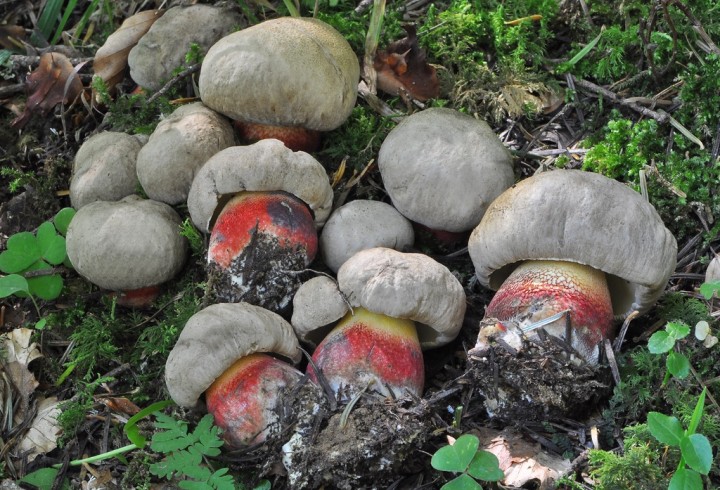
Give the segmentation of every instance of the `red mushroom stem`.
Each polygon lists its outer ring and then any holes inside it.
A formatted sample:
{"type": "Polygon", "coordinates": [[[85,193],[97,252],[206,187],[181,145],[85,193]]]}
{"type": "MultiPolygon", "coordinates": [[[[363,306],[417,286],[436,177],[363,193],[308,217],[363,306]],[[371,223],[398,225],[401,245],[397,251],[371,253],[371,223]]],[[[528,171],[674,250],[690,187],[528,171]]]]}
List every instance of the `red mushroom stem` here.
{"type": "Polygon", "coordinates": [[[279,140],[284,143],[286,147],[294,151],[314,152],[320,147],[320,132],[300,127],[292,126],[281,126],[235,121],[234,124],[238,131],[240,137],[244,142],[252,143],[264,139],[269,139],[273,138],[279,140]]]}
{"type": "MultiPolygon", "coordinates": [[[[367,387],[386,396],[401,396],[408,391],[418,396],[422,394],[424,382],[424,368],[422,352],[414,323],[410,320],[397,319],[381,314],[371,312],[363,308],[355,308],[353,312],[347,314],[317,347],[312,357],[315,364],[342,401],[367,387]]],[[[317,375],[310,364],[307,371],[311,380],[317,381],[317,375]]]]}
{"type": "Polygon", "coordinates": [[[265,354],[256,353],[243,357],[237,361],[219,377],[215,381],[205,392],[208,411],[213,415],[215,424],[223,430],[223,436],[228,445],[237,448],[263,442],[272,430],[272,424],[278,420],[276,412],[281,395],[286,387],[291,386],[302,377],[302,373],[287,363],[265,354]]]}
{"type": "Polygon", "coordinates": [[[209,267],[219,270],[220,279],[216,285],[216,293],[222,300],[230,302],[244,301],[278,311],[286,307],[300,282],[295,272],[307,267],[316,257],[318,246],[317,233],[311,212],[307,205],[299,199],[287,193],[279,192],[242,192],[235,196],[225,205],[212,230],[208,254],[209,267]]]}
{"type": "MultiPolygon", "coordinates": [[[[613,309],[605,275],[599,270],[578,263],[558,261],[529,261],[521,264],[514,270],[499,289],[486,309],[485,317],[505,321],[533,323],[567,310],[571,324],[572,343],[582,354],[587,355],[595,352],[602,341],[613,336],[613,309]]],[[[564,336],[566,321],[563,317],[544,327],[564,336]]]]}

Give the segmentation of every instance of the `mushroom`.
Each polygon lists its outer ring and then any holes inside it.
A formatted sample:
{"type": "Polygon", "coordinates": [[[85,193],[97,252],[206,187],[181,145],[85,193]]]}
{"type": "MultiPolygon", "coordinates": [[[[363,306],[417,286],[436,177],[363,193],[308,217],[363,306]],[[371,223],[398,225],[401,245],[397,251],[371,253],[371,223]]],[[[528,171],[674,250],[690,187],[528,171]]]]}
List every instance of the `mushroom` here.
{"type": "Polygon", "coordinates": [[[182,106],[160,122],[145,145],[137,155],[137,176],[146,194],[152,199],[174,205],[186,201],[193,179],[199,168],[212,156],[221,150],[234,145],[234,134],[231,124],[222,116],[206,107],[200,101],[182,106]]]}
{"type": "Polygon", "coordinates": [[[140,137],[118,132],[103,132],[92,136],[85,141],[76,154],[73,166],[73,174],[70,184],[70,199],[73,207],[78,210],[90,202],[99,201],[116,201],[136,192],[137,185],[136,168],[136,158],[146,140],[140,137]]]}
{"type": "MultiPolygon", "coordinates": [[[[486,317],[526,325],[566,312],[571,325],[572,340],[566,339],[589,363],[597,363],[602,342],[613,337],[613,315],[626,316],[635,311],[641,314],[647,311],[662,293],[675,266],[677,247],[674,237],[667,229],[656,211],[642,196],[623,184],[598,174],[576,170],[564,170],[537,174],[513,186],[494,201],[470,237],[469,250],[480,283],[498,291],[486,310],[486,317]]],[[[560,338],[565,336],[565,315],[545,326],[545,330],[560,338]]],[[[484,344],[480,338],[476,349],[481,350],[484,344]]]]}
{"type": "Polygon", "coordinates": [[[193,45],[199,50],[199,55],[205,54],[214,43],[243,24],[242,16],[235,10],[230,8],[199,4],[186,6],[176,6],[169,9],[153,24],[149,30],[130,51],[128,57],[131,77],[139,86],[157,91],[173,76],[173,71],[184,66],[186,55],[193,45]]]}
{"type": "Polygon", "coordinates": [[[453,110],[444,108],[431,108],[414,114],[406,118],[388,134],[379,151],[378,163],[385,188],[396,209],[409,219],[430,229],[448,232],[464,232],[472,229],[479,223],[489,204],[515,181],[511,156],[486,123],[453,110]]]}
{"type": "Polygon", "coordinates": [[[356,55],[341,34],[327,24],[317,19],[284,17],[265,21],[224,37],[211,47],[204,60],[199,78],[200,97],[207,106],[235,120],[243,140],[254,141],[265,138],[277,138],[294,150],[314,151],[319,143],[319,132],[335,129],[346,120],[355,104],[359,77],[359,65],[356,55]]]}
{"type": "Polygon", "coordinates": [[[207,233],[211,231],[208,259],[210,272],[216,275],[215,292],[222,301],[231,302],[245,301],[276,311],[282,311],[290,304],[291,298],[301,281],[298,273],[313,261],[317,251],[317,228],[325,222],[331,209],[333,193],[323,166],[307,153],[291,151],[278,140],[262,140],[252,145],[231,147],[221,151],[209,159],[197,173],[188,195],[188,206],[192,220],[201,231],[207,233]]]}
{"type": "Polygon", "coordinates": [[[89,281],[104,289],[120,292],[118,304],[129,306],[146,306],[159,294],[159,285],[175,277],[184,266],[187,256],[187,240],[180,235],[181,219],[171,207],[166,204],[130,195],[117,202],[101,201],[90,203],[78,210],[69,226],[66,238],[67,254],[75,270],[89,281]]]}
{"type": "MultiPolygon", "coordinates": [[[[293,302],[292,325],[301,340],[314,344],[323,337],[311,359],[340,399],[347,399],[367,388],[387,396],[401,396],[407,392],[420,396],[423,390],[424,374],[422,350],[444,345],[456,337],[462,325],[465,309],[465,293],[460,283],[447,268],[425,255],[404,253],[387,248],[377,247],[358,252],[339,268],[336,288],[327,282],[333,280],[309,281],[301,286],[293,302]],[[341,319],[333,328],[331,322],[341,319]]],[[[312,364],[307,368],[310,378],[314,380],[317,375],[312,364]]]]}
{"type": "Polygon", "coordinates": [[[358,251],[375,247],[385,247],[402,250],[413,245],[414,241],[414,232],[411,223],[394,208],[390,205],[381,201],[359,200],[354,200],[340,207],[333,212],[324,227],[320,236],[320,248],[325,263],[333,272],[337,272],[341,265],[358,251]]]}
{"type": "Polygon", "coordinates": [[[279,419],[277,414],[284,392],[302,377],[302,373],[289,364],[275,357],[280,356],[293,363],[301,361],[301,351],[291,326],[278,315],[262,308],[245,303],[222,303],[211,305],[195,314],[188,320],[166,361],[165,380],[170,396],[178,405],[191,408],[197,405],[200,397],[204,392],[208,412],[214,416],[215,424],[223,429],[223,436],[229,445],[235,448],[262,442],[272,433],[279,419]]]}

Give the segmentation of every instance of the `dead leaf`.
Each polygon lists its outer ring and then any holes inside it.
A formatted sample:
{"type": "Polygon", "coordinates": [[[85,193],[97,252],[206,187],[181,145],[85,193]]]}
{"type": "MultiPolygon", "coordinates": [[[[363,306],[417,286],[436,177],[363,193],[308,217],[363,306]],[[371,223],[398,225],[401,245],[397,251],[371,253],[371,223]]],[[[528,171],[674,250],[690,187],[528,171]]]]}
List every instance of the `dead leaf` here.
{"type": "Polygon", "coordinates": [[[385,51],[379,50],[376,54],[373,65],[377,73],[377,88],[393,96],[409,96],[419,101],[425,101],[439,95],[439,84],[435,68],[427,63],[425,52],[418,46],[416,31],[414,25],[404,25],[407,36],[390,44],[385,51]]]}
{"type": "Polygon", "coordinates": [[[56,397],[51,397],[38,401],[37,413],[30,427],[17,447],[18,451],[24,454],[27,452],[29,461],[31,461],[40,454],[44,454],[53,450],[57,447],[57,439],[61,429],[58,423],[57,418],[61,411],[59,407],[59,403],[56,397]]]}
{"type": "Polygon", "coordinates": [[[0,47],[13,51],[13,50],[22,49],[23,45],[21,41],[26,38],[25,30],[22,26],[14,25],[0,25],[0,47]]]}
{"type": "Polygon", "coordinates": [[[153,24],[157,20],[164,14],[164,10],[146,10],[138,13],[126,19],[118,29],[109,36],[103,46],[98,49],[94,59],[93,68],[96,76],[101,77],[110,91],[124,78],[129,52],[147,32],[153,24]]]}
{"type": "Polygon", "coordinates": [[[12,121],[11,126],[21,128],[27,123],[34,114],[44,115],[58,104],[71,102],[79,96],[83,89],[81,80],[69,59],[63,54],[52,52],[43,54],[40,58],[39,65],[28,77],[26,81],[26,88],[28,95],[25,109],[22,115],[12,121]]]}
{"type": "Polygon", "coordinates": [[[102,398],[99,400],[111,410],[115,412],[126,414],[131,416],[136,414],[141,410],[138,406],[128,399],[124,397],[111,397],[107,398],[102,398]]]}
{"type": "Polygon", "coordinates": [[[499,463],[499,467],[506,475],[502,482],[505,486],[516,487],[524,487],[529,481],[539,485],[540,490],[554,488],[556,481],[570,470],[572,463],[568,460],[545,451],[539,444],[526,441],[520,433],[512,429],[508,428],[501,432],[486,428],[475,431],[479,438],[481,447],[497,456],[499,463]]]}
{"type": "Polygon", "coordinates": [[[5,373],[8,377],[12,385],[17,391],[14,396],[20,396],[20,401],[13,414],[13,420],[16,426],[24,421],[29,409],[29,401],[38,384],[33,374],[28,368],[29,363],[42,356],[35,343],[31,343],[32,329],[18,328],[5,335],[4,347],[7,354],[4,366],[5,373]]]}

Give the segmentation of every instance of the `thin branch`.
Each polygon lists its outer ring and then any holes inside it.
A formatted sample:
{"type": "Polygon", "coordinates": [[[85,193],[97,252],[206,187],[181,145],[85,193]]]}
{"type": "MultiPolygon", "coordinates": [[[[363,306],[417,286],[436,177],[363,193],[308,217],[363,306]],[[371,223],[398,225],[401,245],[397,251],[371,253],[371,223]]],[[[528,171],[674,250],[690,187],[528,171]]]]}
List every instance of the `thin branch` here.
{"type": "Polygon", "coordinates": [[[625,106],[647,117],[649,117],[655,120],[660,124],[664,124],[670,121],[670,116],[665,113],[660,113],[647,108],[627,99],[621,98],[618,95],[611,91],[586,80],[574,78],[575,85],[595,93],[604,97],[617,104],[625,106]]]}
{"type": "Polygon", "coordinates": [[[177,83],[181,80],[199,71],[202,63],[198,63],[191,66],[179,73],[171,79],[160,89],[147,99],[146,104],[150,104],[158,98],[164,95],[177,83]]]}

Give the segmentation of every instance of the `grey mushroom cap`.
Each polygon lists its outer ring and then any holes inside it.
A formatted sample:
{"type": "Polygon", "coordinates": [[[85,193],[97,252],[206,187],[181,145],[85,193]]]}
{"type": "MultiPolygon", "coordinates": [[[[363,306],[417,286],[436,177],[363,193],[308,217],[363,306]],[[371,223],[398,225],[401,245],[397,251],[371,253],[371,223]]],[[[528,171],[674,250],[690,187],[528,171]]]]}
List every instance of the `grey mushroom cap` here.
{"type": "Polygon", "coordinates": [[[319,131],[329,131],[341,125],[351,113],[356,101],[359,76],[359,61],[344,37],[332,27],[318,19],[283,17],[260,23],[225,37],[212,46],[204,60],[199,78],[199,88],[202,101],[209,107],[233,119],[245,122],[284,126],[296,126],[319,131]]]}
{"type": "MultiPolygon", "coordinates": [[[[447,268],[426,255],[400,252],[389,248],[377,247],[358,252],[341,266],[338,272],[338,288],[350,307],[362,307],[372,312],[416,322],[420,345],[424,349],[440,346],[449,342],[457,336],[461,328],[466,308],[466,297],[462,285],[447,268]]],[[[337,303],[337,296],[333,292],[326,300],[315,294],[318,303],[293,303],[302,306],[305,317],[302,335],[313,339],[309,327],[314,323],[318,329],[326,326],[327,315],[314,315],[314,310],[323,311],[319,303],[325,301],[337,303]]]]}
{"type": "Polygon", "coordinates": [[[378,163],[385,188],[396,209],[406,217],[431,229],[458,232],[470,230],[479,223],[489,204],[514,182],[513,163],[509,152],[485,122],[448,108],[431,108],[414,114],[406,118],[388,134],[379,151],[378,163]]]}
{"type": "Polygon", "coordinates": [[[302,354],[297,340],[291,326],[280,316],[263,308],[245,303],[222,303],[211,305],[195,314],[188,320],[166,362],[165,375],[166,385],[172,399],[180,406],[191,407],[195,405],[200,397],[213,382],[239,359],[253,353],[261,352],[278,354],[296,363],[300,361],[302,354]]]}
{"type": "Polygon", "coordinates": [[[246,146],[235,146],[224,149],[213,156],[201,167],[192,183],[188,197],[188,206],[192,221],[201,231],[208,233],[219,211],[218,206],[226,198],[243,191],[285,191],[295,196],[307,204],[314,214],[315,223],[319,228],[326,220],[332,207],[333,193],[328,177],[323,166],[309,154],[299,151],[295,153],[278,140],[268,139],[246,146]]]}
{"type": "Polygon", "coordinates": [[[184,65],[186,55],[193,44],[197,45],[201,54],[205,54],[212,45],[224,36],[230,33],[243,23],[242,18],[234,9],[199,4],[187,6],[176,6],[167,10],[162,17],[155,22],[148,31],[130,51],[128,57],[131,78],[142,87],[158,91],[173,75],[173,71],[184,65]]]}
{"type": "Polygon", "coordinates": [[[131,195],[117,202],[99,201],[86,205],[77,212],[70,224],[66,238],[67,255],[77,272],[91,282],[104,289],[120,291],[131,290],[158,285],[175,277],[182,269],[187,258],[187,240],[180,235],[181,218],[169,205],[131,195]]]}
{"type": "Polygon", "coordinates": [[[333,272],[337,272],[341,265],[358,251],[375,247],[384,247],[391,248],[401,251],[405,248],[414,245],[414,233],[411,222],[390,205],[381,201],[355,200],[345,204],[333,211],[325,225],[320,236],[320,248],[325,263],[333,272]]]}
{"type": "Polygon", "coordinates": [[[191,184],[199,168],[214,154],[235,144],[233,127],[228,120],[205,106],[200,101],[180,107],[169,116],[161,121],[137,156],[137,176],[146,194],[152,199],[174,205],[186,201],[191,184]]]}
{"type": "Polygon", "coordinates": [[[322,327],[331,325],[343,317],[349,310],[349,306],[339,289],[336,281],[328,276],[321,275],[310,279],[302,284],[298,289],[293,298],[293,309],[291,324],[300,340],[311,345],[316,346],[324,337],[327,332],[322,327]]]}
{"type": "Polygon", "coordinates": [[[115,201],[135,193],[137,185],[136,166],[136,158],[144,143],[143,139],[122,132],[103,132],[94,135],[84,142],[75,156],[73,167],[73,174],[70,184],[70,198],[73,208],[78,209],[94,201],[115,201]]]}
{"type": "Polygon", "coordinates": [[[706,270],[705,282],[715,282],[720,281],[720,257],[716,256],[710,261],[706,270]]]}
{"type": "Polygon", "coordinates": [[[506,191],[492,203],[479,226],[472,232],[469,242],[469,251],[480,284],[497,290],[518,262],[529,260],[548,260],[569,261],[588,265],[606,273],[615,315],[626,315],[633,311],[646,312],[663,292],[676,264],[677,247],[675,238],[664,225],[655,208],[631,188],[599,174],[577,170],[558,170],[538,174],[522,181],[506,191]]]}

